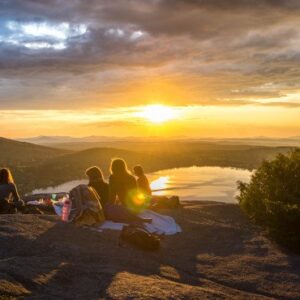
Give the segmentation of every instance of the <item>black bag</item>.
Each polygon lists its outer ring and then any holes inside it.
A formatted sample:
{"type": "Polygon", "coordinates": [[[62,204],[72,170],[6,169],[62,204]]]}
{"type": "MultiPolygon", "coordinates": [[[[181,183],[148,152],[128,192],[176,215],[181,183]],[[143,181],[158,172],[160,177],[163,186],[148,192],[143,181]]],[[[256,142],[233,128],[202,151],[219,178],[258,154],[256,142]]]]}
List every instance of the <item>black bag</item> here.
{"type": "Polygon", "coordinates": [[[153,196],[153,203],[151,207],[151,209],[156,211],[167,209],[179,209],[181,206],[180,201],[178,196],[171,196],[170,198],[163,196],[153,196]]]}
{"type": "Polygon", "coordinates": [[[143,228],[137,226],[131,225],[127,226],[124,226],[120,235],[119,239],[119,243],[121,246],[121,241],[131,244],[136,247],[144,250],[153,251],[158,250],[160,247],[160,239],[156,236],[148,232],[143,228]]]}

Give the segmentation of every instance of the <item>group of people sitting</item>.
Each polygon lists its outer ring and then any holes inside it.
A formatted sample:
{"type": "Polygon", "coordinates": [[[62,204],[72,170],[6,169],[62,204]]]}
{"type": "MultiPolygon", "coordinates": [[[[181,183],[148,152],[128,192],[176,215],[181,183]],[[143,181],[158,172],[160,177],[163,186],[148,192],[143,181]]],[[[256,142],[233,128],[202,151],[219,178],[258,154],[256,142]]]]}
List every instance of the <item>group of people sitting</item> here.
{"type": "MultiPolygon", "coordinates": [[[[154,203],[154,199],[151,195],[152,193],[149,182],[142,167],[138,165],[133,168],[134,175],[129,171],[126,162],[122,159],[113,159],[111,163],[109,182],[107,183],[104,179],[102,171],[99,167],[94,166],[86,170],[86,174],[89,180],[88,185],[90,187],[98,194],[100,203],[104,213],[105,219],[117,222],[131,223],[134,222],[151,222],[151,219],[146,219],[142,218],[137,215],[138,211],[134,209],[137,203],[140,204],[147,203],[150,205],[154,203]]],[[[17,210],[22,211],[25,206],[19,195],[11,173],[9,169],[5,168],[0,170],[0,213],[15,213],[17,210]]]]}
{"type": "Polygon", "coordinates": [[[152,193],[149,182],[142,167],[138,165],[133,168],[134,177],[128,169],[126,162],[122,159],[114,159],[111,164],[109,182],[107,183],[104,179],[101,169],[98,167],[92,167],[86,170],[86,174],[89,180],[88,186],[92,187],[96,191],[99,196],[102,208],[103,208],[105,219],[117,222],[127,223],[138,222],[151,222],[151,219],[145,219],[138,217],[134,208],[136,201],[142,200],[146,202],[151,199],[151,195],[152,193]]]}

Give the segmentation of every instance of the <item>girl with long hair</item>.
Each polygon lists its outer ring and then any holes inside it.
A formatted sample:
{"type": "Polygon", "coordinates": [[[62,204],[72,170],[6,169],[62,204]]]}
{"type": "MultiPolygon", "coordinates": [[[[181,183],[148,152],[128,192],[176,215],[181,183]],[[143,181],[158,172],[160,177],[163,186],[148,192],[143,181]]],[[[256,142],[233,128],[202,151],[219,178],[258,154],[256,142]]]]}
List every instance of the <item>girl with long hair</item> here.
{"type": "Polygon", "coordinates": [[[109,187],[108,183],[104,181],[103,175],[101,170],[98,166],[95,166],[91,167],[86,170],[86,174],[89,180],[89,181],[88,185],[94,189],[97,193],[99,195],[102,207],[105,208],[105,207],[109,200],[109,187]]]}
{"type": "Polygon", "coordinates": [[[13,178],[11,171],[7,168],[3,168],[1,169],[0,170],[0,213],[11,213],[15,212],[16,208],[18,208],[24,205],[23,201],[21,200],[19,195],[15,184],[13,178]]]}
{"type": "Polygon", "coordinates": [[[0,170],[0,184],[5,184],[14,183],[14,182],[11,172],[8,168],[4,168],[0,170]]]}
{"type": "Polygon", "coordinates": [[[111,165],[111,174],[109,178],[109,189],[110,199],[109,203],[106,207],[105,212],[108,218],[109,219],[116,222],[133,223],[151,223],[152,219],[142,218],[136,215],[130,207],[130,203],[134,203],[133,199],[137,193],[138,190],[136,181],[134,176],[132,176],[127,167],[126,163],[123,159],[117,158],[119,159],[113,159],[111,165]],[[119,205],[115,204],[119,202],[119,205]]]}
{"type": "Polygon", "coordinates": [[[111,174],[109,178],[110,200],[112,203],[116,203],[117,199],[124,206],[130,195],[137,191],[137,183],[135,178],[130,172],[127,167],[126,162],[122,159],[118,158],[112,160],[111,167],[111,174]]]}

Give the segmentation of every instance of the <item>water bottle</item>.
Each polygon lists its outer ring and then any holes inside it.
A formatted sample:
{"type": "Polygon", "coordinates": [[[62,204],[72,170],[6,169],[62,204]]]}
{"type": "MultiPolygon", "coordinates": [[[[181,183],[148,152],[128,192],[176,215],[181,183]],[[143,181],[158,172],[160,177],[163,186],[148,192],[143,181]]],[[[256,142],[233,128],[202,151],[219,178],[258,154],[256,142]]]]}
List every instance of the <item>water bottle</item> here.
{"type": "Polygon", "coordinates": [[[63,203],[62,214],[62,221],[67,222],[68,222],[69,218],[69,216],[71,209],[71,203],[70,199],[66,198],[63,203]]]}

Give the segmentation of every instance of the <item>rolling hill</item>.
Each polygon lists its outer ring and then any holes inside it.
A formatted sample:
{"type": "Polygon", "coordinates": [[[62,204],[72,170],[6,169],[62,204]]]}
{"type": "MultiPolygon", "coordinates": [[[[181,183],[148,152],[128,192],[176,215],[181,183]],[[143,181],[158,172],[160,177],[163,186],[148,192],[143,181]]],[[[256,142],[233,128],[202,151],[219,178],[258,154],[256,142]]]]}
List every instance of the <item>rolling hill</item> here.
{"type": "Polygon", "coordinates": [[[26,166],[30,164],[40,163],[47,160],[70,152],[71,151],[62,150],[31,144],[26,142],[22,142],[8,139],[0,137],[0,166],[7,166],[12,168],[22,166],[26,166]]]}
{"type": "Polygon", "coordinates": [[[263,159],[271,159],[279,152],[284,153],[292,149],[288,147],[269,147],[242,145],[220,145],[215,143],[167,141],[153,142],[130,141],[124,142],[112,142],[104,144],[106,147],[88,149],[81,151],[74,151],[59,149],[55,149],[38,145],[0,138],[0,166],[6,166],[12,169],[21,194],[27,193],[39,188],[57,185],[72,180],[83,178],[86,168],[95,165],[100,166],[106,176],[109,174],[109,167],[111,159],[115,157],[119,157],[123,158],[127,161],[130,168],[137,164],[143,165],[146,172],[151,172],[159,170],[179,167],[200,166],[215,166],[254,169],[261,163],[263,159]]]}
{"type": "Polygon", "coordinates": [[[106,176],[109,174],[109,166],[112,158],[117,157],[124,158],[127,162],[130,169],[137,164],[143,165],[146,172],[151,172],[159,170],[179,167],[200,166],[212,166],[231,167],[251,169],[255,168],[260,164],[262,160],[272,158],[279,152],[286,152],[291,149],[285,148],[230,146],[226,147],[218,145],[202,147],[198,145],[190,146],[177,144],[169,145],[163,144],[150,147],[136,147],[134,151],[114,148],[97,148],[56,156],[38,164],[29,165],[27,168],[18,169],[16,173],[18,177],[18,182],[22,192],[29,192],[35,189],[53,186],[72,180],[84,178],[86,168],[95,165],[100,166],[106,176]]]}

